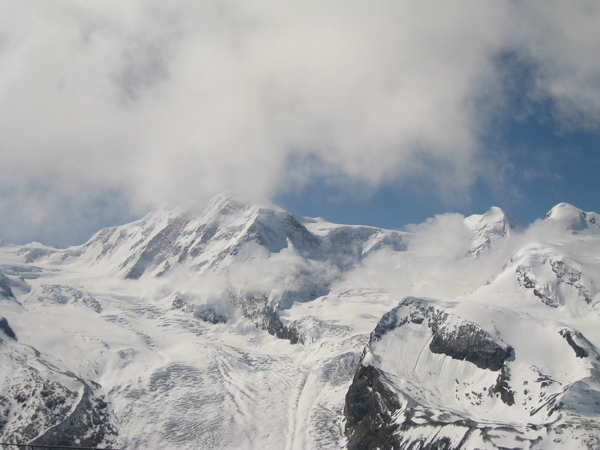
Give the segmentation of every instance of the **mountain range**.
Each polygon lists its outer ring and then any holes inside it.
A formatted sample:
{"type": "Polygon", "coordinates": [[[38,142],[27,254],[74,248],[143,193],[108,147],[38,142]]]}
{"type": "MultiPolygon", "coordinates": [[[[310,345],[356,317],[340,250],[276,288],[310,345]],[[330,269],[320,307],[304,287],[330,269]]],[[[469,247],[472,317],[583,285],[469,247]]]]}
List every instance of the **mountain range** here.
{"type": "Polygon", "coordinates": [[[202,204],[159,208],[136,222],[101,230],[84,245],[61,249],[37,243],[15,245],[0,241],[0,442],[120,448],[330,448],[375,449],[600,448],[600,216],[562,202],[527,228],[495,206],[481,215],[444,214],[400,231],[365,226],[332,224],[323,219],[297,216],[267,202],[249,202],[225,192],[202,204]]]}

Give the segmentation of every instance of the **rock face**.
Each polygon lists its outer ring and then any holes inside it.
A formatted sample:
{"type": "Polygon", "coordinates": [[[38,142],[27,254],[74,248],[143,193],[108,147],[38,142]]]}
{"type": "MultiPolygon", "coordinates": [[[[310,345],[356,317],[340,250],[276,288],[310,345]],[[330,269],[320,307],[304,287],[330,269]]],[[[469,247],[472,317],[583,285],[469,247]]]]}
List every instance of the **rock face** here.
{"type": "Polygon", "coordinates": [[[383,316],[373,332],[346,398],[345,414],[348,448],[457,448],[478,426],[468,415],[461,417],[454,412],[434,410],[423,403],[447,384],[447,389],[455,393],[454,402],[458,405],[473,401],[476,406],[494,403],[495,398],[508,405],[515,404],[506,381],[509,377],[506,362],[514,357],[514,349],[477,325],[445,311],[430,300],[415,298],[406,298],[395,308],[383,316]],[[477,377],[487,380],[479,386],[469,380],[467,392],[455,387],[459,380],[444,380],[439,378],[460,372],[478,374],[483,371],[488,375],[477,377]],[[438,386],[420,385],[424,375],[437,380],[438,386]],[[425,438],[425,429],[438,429],[433,437],[425,438]],[[412,386],[403,389],[394,384],[400,380],[412,386]],[[441,431],[449,428],[454,430],[448,435],[441,431]],[[421,430],[419,437],[415,437],[414,430],[421,430]],[[451,364],[445,357],[456,361],[451,364]]]}
{"type": "Polygon", "coordinates": [[[344,412],[346,419],[346,428],[348,436],[347,448],[352,449],[361,449],[396,448],[400,445],[396,433],[401,425],[394,422],[393,416],[396,411],[400,410],[402,406],[398,398],[382,379],[383,374],[372,366],[360,365],[356,372],[351,385],[345,398],[345,407],[344,412]]]}
{"type": "Polygon", "coordinates": [[[432,326],[433,336],[429,348],[432,353],[439,353],[444,354],[458,360],[465,360],[470,362],[482,369],[489,369],[496,372],[502,368],[505,360],[512,356],[513,350],[509,347],[503,347],[489,337],[489,335],[474,324],[470,323],[464,323],[451,330],[448,330],[442,326],[432,326]]]}
{"type": "Polygon", "coordinates": [[[8,323],[7,319],[4,317],[0,317],[0,331],[1,331],[8,337],[14,339],[16,339],[16,335],[8,323]]]}
{"type": "Polygon", "coordinates": [[[421,325],[425,322],[430,329],[432,335],[428,349],[433,353],[446,355],[457,360],[465,360],[471,362],[481,369],[500,370],[505,362],[513,353],[513,349],[509,346],[502,345],[496,341],[487,333],[480,328],[476,324],[458,320],[445,312],[416,298],[407,298],[399,306],[383,316],[372,334],[372,340],[380,340],[388,332],[395,330],[399,327],[408,323],[421,325]],[[410,310],[410,315],[405,315],[404,310],[410,310]]]}
{"type": "MultiPolygon", "coordinates": [[[[68,371],[63,371],[37,351],[13,340],[0,343],[0,384],[2,388],[0,395],[0,437],[2,441],[20,444],[30,443],[39,445],[76,446],[94,447],[112,442],[117,434],[107,403],[96,395],[94,385],[68,371]]],[[[3,331],[10,330],[7,323],[3,331]]]]}
{"type": "Polygon", "coordinates": [[[54,425],[39,436],[29,442],[30,444],[43,445],[63,446],[97,447],[109,440],[114,439],[117,433],[107,408],[108,404],[103,400],[94,396],[92,388],[81,379],[83,386],[83,393],[74,410],[69,413],[62,421],[54,425]]]}

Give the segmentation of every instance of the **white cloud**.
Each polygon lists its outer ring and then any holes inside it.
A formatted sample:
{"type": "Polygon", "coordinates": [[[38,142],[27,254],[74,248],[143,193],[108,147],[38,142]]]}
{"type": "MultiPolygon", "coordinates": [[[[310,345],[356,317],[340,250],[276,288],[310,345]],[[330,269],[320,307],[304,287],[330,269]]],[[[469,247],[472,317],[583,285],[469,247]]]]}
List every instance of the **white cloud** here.
{"type": "Polygon", "coordinates": [[[467,192],[480,171],[485,155],[478,143],[500,94],[502,81],[494,71],[494,57],[504,49],[516,50],[537,61],[536,95],[554,100],[558,116],[572,123],[585,115],[587,126],[598,126],[600,111],[597,12],[593,3],[578,2],[566,8],[560,3],[463,2],[446,5],[417,2],[352,2],[180,1],[167,4],[156,0],[23,2],[8,0],[2,4],[0,43],[0,213],[4,219],[0,232],[6,240],[20,240],[32,235],[21,223],[30,215],[32,230],[46,224],[46,233],[68,242],[71,232],[64,224],[77,228],[75,211],[108,196],[120,196],[119,203],[140,209],[161,200],[179,201],[208,195],[223,189],[241,190],[249,194],[270,195],[285,187],[291,176],[297,185],[311,179],[310,165],[296,167],[289,161],[320,160],[323,174],[358,181],[372,187],[384,182],[425,179],[437,186],[441,196],[467,192]]]}

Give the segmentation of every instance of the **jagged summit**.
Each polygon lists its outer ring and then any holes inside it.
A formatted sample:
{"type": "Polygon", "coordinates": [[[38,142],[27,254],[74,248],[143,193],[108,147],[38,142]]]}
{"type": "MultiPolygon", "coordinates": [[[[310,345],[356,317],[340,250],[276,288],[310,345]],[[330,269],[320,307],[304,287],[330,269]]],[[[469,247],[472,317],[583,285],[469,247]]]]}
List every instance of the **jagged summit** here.
{"type": "Polygon", "coordinates": [[[204,204],[201,202],[196,204],[197,208],[208,211],[219,211],[223,214],[231,214],[241,209],[252,208],[266,209],[278,211],[284,211],[283,209],[271,201],[263,197],[258,198],[245,196],[242,194],[231,191],[224,191],[214,195],[204,204]]]}
{"type": "Polygon", "coordinates": [[[480,232],[488,231],[495,234],[506,235],[516,231],[522,231],[525,227],[517,220],[509,215],[501,208],[494,206],[483,214],[479,215],[477,214],[469,216],[465,218],[465,224],[472,230],[480,232]]]}
{"type": "Polygon", "coordinates": [[[507,214],[501,208],[493,206],[485,214],[477,215],[472,215],[464,219],[465,225],[474,233],[473,246],[471,253],[476,255],[485,249],[489,249],[490,246],[495,240],[509,236],[514,233],[522,232],[525,228],[521,223],[507,214]]]}

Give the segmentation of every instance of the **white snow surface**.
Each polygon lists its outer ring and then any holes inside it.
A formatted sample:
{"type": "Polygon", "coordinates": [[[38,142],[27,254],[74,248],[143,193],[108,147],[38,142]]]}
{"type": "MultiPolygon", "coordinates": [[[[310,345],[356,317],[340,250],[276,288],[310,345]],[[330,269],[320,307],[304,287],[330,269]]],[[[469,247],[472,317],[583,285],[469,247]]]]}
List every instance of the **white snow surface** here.
{"type": "MultiPolygon", "coordinates": [[[[22,405],[12,399],[19,388],[31,390],[32,378],[55,382],[57,391],[64,392],[65,408],[73,408],[88,382],[96,397],[105,399],[118,435],[107,436],[103,444],[121,448],[255,448],[278,449],[339,448],[345,446],[344,398],[359,364],[372,365],[385,373],[398,398],[410,398],[435,416],[467,419],[499,430],[492,442],[474,433],[463,448],[517,447],[515,433],[502,431],[504,425],[520,430],[519,438],[537,442],[538,448],[575,448],[582,442],[600,442],[600,387],[598,349],[600,345],[600,231],[596,215],[563,203],[527,229],[497,208],[471,218],[439,217],[405,232],[366,227],[331,224],[322,219],[299,218],[275,206],[244,203],[229,195],[218,196],[205,207],[163,208],[134,223],[102,230],[83,245],[62,250],[36,243],[23,246],[0,244],[0,289],[0,312],[17,336],[15,341],[0,331],[0,413],[0,440],[27,442],[50,427],[24,431],[36,409],[34,396],[22,405]],[[409,295],[450,315],[448,327],[472,322],[515,353],[507,364],[514,389],[514,406],[482,392],[496,383],[498,372],[427,350],[432,334],[427,325],[409,323],[387,333],[379,341],[370,336],[383,315],[397,307],[409,295]],[[254,309],[260,305],[274,309],[284,325],[296,331],[298,343],[269,334],[254,309]],[[567,329],[587,357],[579,357],[562,334],[567,329]],[[204,321],[202,311],[211,311],[224,320],[204,321]]],[[[426,439],[441,432],[439,426],[425,423],[406,432],[405,439],[426,439]]],[[[449,421],[443,430],[457,445],[464,433],[449,421]]],[[[404,305],[395,310],[399,317],[410,314],[404,305]]]]}

